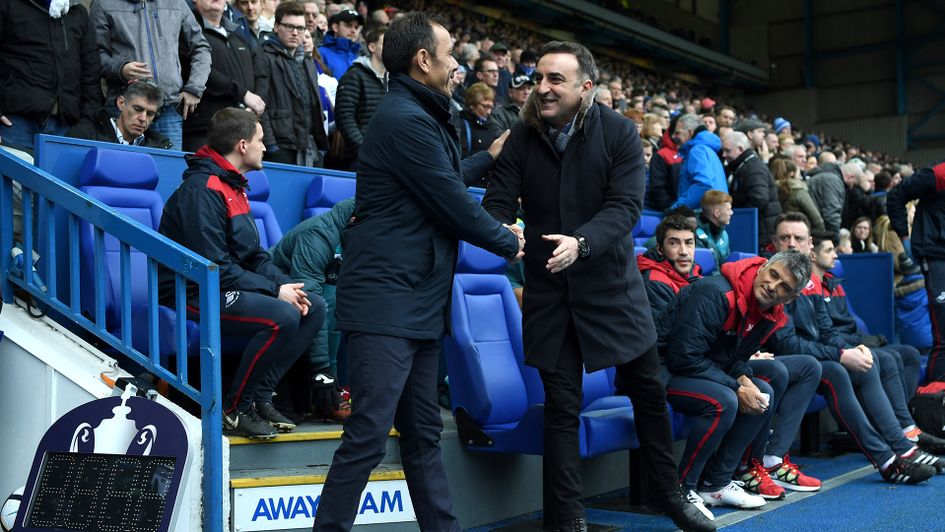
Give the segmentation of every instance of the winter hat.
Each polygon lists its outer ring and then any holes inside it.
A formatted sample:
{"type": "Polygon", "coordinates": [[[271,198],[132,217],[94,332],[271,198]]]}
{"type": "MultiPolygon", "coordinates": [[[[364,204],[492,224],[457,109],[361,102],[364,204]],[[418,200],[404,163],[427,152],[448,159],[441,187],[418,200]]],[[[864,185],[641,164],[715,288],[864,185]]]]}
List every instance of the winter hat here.
{"type": "Polygon", "coordinates": [[[70,5],[70,0],[44,0],[48,7],[49,15],[53,18],[58,19],[68,12],[70,5]]]}
{"type": "Polygon", "coordinates": [[[791,127],[791,123],[787,120],[781,117],[778,117],[774,120],[773,125],[776,133],[779,134],[785,129],[791,127]]]}

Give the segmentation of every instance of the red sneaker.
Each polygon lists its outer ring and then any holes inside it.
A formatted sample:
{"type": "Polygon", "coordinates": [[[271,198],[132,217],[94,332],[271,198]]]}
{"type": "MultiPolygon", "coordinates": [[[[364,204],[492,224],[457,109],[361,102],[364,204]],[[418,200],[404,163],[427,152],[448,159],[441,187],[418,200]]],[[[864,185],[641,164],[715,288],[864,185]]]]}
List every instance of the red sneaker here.
{"type": "Polygon", "coordinates": [[[781,464],[767,469],[776,484],[782,487],[793,491],[810,492],[819,490],[821,487],[821,481],[813,477],[806,475],[799,470],[798,466],[790,461],[789,455],[785,455],[781,464]]]}
{"type": "Polygon", "coordinates": [[[785,490],[774,482],[771,478],[767,469],[760,463],[753,458],[751,467],[743,473],[736,475],[736,478],[744,483],[744,490],[750,493],[756,494],[765,499],[772,500],[784,499],[785,495],[785,490]]]}

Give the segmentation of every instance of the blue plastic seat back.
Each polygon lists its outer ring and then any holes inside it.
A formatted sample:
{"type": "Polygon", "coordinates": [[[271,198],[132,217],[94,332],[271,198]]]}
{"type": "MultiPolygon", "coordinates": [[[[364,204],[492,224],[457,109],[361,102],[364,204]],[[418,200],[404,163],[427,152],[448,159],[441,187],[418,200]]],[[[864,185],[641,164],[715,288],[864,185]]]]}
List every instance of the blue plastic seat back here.
{"type": "MultiPolygon", "coordinates": [[[[847,307],[850,314],[856,323],[859,330],[865,334],[869,334],[869,330],[864,320],[857,315],[852,305],[850,298],[847,296],[847,307]]],[[[841,260],[837,259],[834,267],[830,270],[836,278],[837,277],[843,278],[844,274],[843,266],[841,260]]]]}
{"type": "MultiPolygon", "coordinates": [[[[155,189],[159,178],[156,166],[152,158],[146,153],[111,150],[91,149],[86,156],[79,174],[79,190],[108,205],[118,212],[153,230],[158,228],[164,205],[163,199],[155,189]]],[[[118,326],[121,306],[120,244],[116,238],[105,233],[103,241],[104,249],[106,327],[113,331],[118,326]]],[[[94,316],[94,296],[95,262],[94,233],[92,225],[87,222],[81,222],[79,235],[80,253],[81,297],[83,310],[94,316]]],[[[130,252],[131,276],[130,281],[132,309],[147,303],[147,259],[143,253],[131,247],[130,252]]]]}
{"type": "Polygon", "coordinates": [[[704,248],[695,248],[695,262],[701,267],[703,276],[711,275],[716,269],[716,263],[714,255],[710,249],[704,248]]]}
{"type": "Polygon", "coordinates": [[[331,209],[336,203],[355,196],[356,183],[354,179],[331,176],[316,175],[310,184],[306,194],[305,207],[302,214],[302,219],[310,218],[324,213],[331,209]]]}
{"type": "Polygon", "coordinates": [[[249,189],[247,193],[251,210],[259,234],[260,246],[264,249],[268,249],[273,246],[281,239],[283,234],[272,208],[268,203],[270,190],[268,178],[262,170],[247,172],[246,176],[249,182],[249,189]]]}
{"type": "Polygon", "coordinates": [[[647,241],[656,234],[656,228],[660,222],[660,218],[656,216],[643,214],[640,218],[636,225],[633,229],[632,234],[633,239],[636,246],[644,246],[647,241]]]}
{"type": "Polygon", "coordinates": [[[635,245],[634,252],[635,256],[639,256],[643,254],[647,251],[647,247],[637,245],[636,247],[635,245]]]}

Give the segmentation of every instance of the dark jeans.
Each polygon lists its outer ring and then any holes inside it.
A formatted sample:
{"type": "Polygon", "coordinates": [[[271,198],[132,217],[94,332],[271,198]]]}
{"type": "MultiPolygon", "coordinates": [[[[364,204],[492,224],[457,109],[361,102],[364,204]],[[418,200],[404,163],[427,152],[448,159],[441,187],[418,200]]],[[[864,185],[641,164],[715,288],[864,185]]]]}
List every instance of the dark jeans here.
{"type": "MultiPolygon", "coordinates": [[[[555,372],[540,372],[545,392],[544,427],[543,492],[544,525],[552,528],[571,518],[584,516],[584,508],[581,502],[583,487],[580,471],[580,458],[578,428],[582,401],[583,359],[573,322],[569,322],[555,372]]],[[[672,436],[664,389],[660,379],[660,368],[657,350],[653,347],[634,360],[616,368],[616,393],[629,396],[633,404],[636,430],[646,466],[645,472],[654,491],[669,490],[677,481],[672,453],[672,436]]]]}
{"type": "Polygon", "coordinates": [[[789,452],[808,406],[820,382],[821,376],[821,365],[814,357],[807,355],[782,355],[773,360],[751,360],[750,364],[756,376],[770,383],[781,374],[779,368],[771,366],[771,362],[777,362],[786,372],[787,388],[779,395],[776,389],[769,408],[777,415],[772,433],[760,432],[751,446],[750,457],[761,461],[765,454],[783,457],[789,452]]]}
{"type": "Polygon", "coordinates": [[[361,494],[374,467],[380,463],[391,426],[396,427],[400,434],[399,443],[402,464],[420,530],[458,532],[460,527],[452,511],[452,504],[439,446],[442,421],[437,400],[437,383],[439,342],[435,340],[419,340],[356,332],[345,334],[348,357],[352,412],[345,422],[342,443],[335,453],[319,503],[313,531],[346,531],[351,528],[357,513],[361,494]]]}
{"type": "Polygon", "coordinates": [[[933,344],[929,354],[927,370],[927,381],[945,381],[945,260],[933,259],[923,259],[922,267],[928,299],[933,344]]]}
{"type": "MultiPolygon", "coordinates": [[[[279,381],[300,355],[306,350],[324,322],[325,306],[323,299],[310,297],[311,306],[307,315],[303,317],[291,304],[273,297],[258,293],[242,291],[229,291],[221,295],[220,312],[221,335],[252,337],[244,350],[233,382],[223,403],[224,412],[229,413],[235,411],[246,412],[254,402],[272,402],[272,396],[279,381]]],[[[200,319],[196,300],[188,303],[189,319],[200,319]]]]}

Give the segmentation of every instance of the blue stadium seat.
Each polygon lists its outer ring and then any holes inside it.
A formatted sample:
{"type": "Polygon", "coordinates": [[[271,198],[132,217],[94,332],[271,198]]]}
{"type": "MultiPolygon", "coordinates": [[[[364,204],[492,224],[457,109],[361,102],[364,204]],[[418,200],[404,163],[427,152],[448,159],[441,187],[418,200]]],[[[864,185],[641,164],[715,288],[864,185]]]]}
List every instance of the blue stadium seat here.
{"type": "MultiPolygon", "coordinates": [[[[537,370],[524,364],[520,310],[504,272],[506,260],[461,241],[452,295],[451,334],[445,340],[452,403],[461,439],[472,450],[533,454],[543,454],[543,388],[537,370]]],[[[627,398],[613,395],[613,370],[602,370],[584,376],[584,392],[579,434],[581,456],[586,457],[639,446],[634,427],[632,406],[627,398]]]]}
{"type": "MultiPolygon", "coordinates": [[[[855,312],[853,308],[849,297],[847,297],[848,310],[855,321],[858,329],[864,333],[869,334],[869,330],[866,324],[855,312]]],[[[833,275],[839,278],[843,278],[844,272],[841,260],[837,259],[834,267],[831,271],[833,275]]]]}
{"type": "Polygon", "coordinates": [[[260,245],[263,249],[269,249],[281,239],[283,234],[272,208],[267,202],[269,197],[270,191],[268,178],[262,170],[247,172],[246,177],[250,185],[247,194],[251,210],[258,230],[260,245]]]}
{"type": "Polygon", "coordinates": [[[703,276],[711,275],[716,270],[716,263],[715,258],[711,250],[706,248],[696,248],[694,258],[696,263],[701,267],[703,276]]]}
{"type": "Polygon", "coordinates": [[[331,209],[336,203],[355,196],[356,183],[354,179],[331,176],[316,175],[310,184],[306,194],[305,209],[302,214],[302,219],[307,219],[324,213],[331,209]]]}
{"type": "MultiPolygon", "coordinates": [[[[159,178],[156,166],[148,154],[125,151],[94,149],[87,153],[79,174],[79,190],[100,201],[122,214],[153,230],[158,228],[164,203],[156,188],[159,178]]],[[[133,346],[145,354],[148,341],[147,314],[148,287],[147,278],[147,257],[132,247],[130,251],[130,276],[133,346]]],[[[117,238],[104,234],[105,302],[106,329],[120,336],[121,299],[120,248],[117,238]]],[[[95,273],[94,231],[89,223],[80,223],[81,289],[83,310],[94,316],[94,283],[95,273]]],[[[176,312],[161,305],[158,317],[161,355],[166,355],[175,351],[176,312]]],[[[199,341],[198,325],[187,321],[188,351],[196,352],[199,341]]]]}
{"type": "Polygon", "coordinates": [[[639,256],[647,252],[647,248],[639,245],[634,247],[634,252],[635,256],[639,256]]]}
{"type": "Polygon", "coordinates": [[[636,246],[644,246],[647,241],[656,234],[656,228],[660,222],[660,218],[656,216],[643,214],[640,218],[637,224],[633,229],[632,234],[636,246]]]}
{"type": "Polygon", "coordinates": [[[732,251],[726,259],[726,262],[733,262],[747,258],[754,257],[758,255],[754,253],[743,252],[739,251],[732,251]]]}

